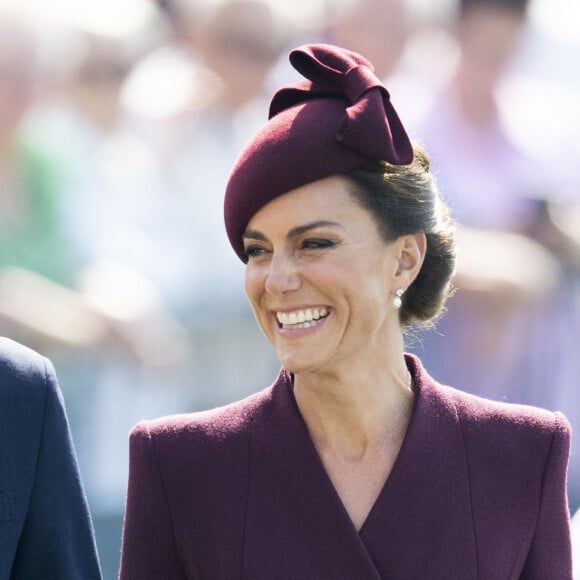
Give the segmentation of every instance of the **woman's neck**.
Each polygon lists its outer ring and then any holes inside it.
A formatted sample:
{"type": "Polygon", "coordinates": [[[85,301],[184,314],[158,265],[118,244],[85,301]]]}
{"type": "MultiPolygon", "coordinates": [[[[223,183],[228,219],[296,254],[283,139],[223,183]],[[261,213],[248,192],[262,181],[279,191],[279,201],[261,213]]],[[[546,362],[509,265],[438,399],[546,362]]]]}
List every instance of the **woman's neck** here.
{"type": "Polygon", "coordinates": [[[378,449],[391,442],[401,442],[412,412],[414,398],[410,375],[401,351],[400,356],[386,364],[359,367],[347,373],[335,374],[313,374],[295,376],[294,391],[297,404],[318,451],[327,449],[353,460],[364,458],[368,453],[378,449]]]}

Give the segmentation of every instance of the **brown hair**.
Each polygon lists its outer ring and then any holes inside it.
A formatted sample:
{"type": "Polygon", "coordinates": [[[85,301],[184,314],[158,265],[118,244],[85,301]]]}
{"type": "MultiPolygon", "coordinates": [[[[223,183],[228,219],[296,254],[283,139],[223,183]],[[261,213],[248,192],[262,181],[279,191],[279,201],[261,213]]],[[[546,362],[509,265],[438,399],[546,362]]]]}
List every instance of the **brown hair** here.
{"type": "Polygon", "coordinates": [[[391,241],[403,235],[418,233],[426,233],[427,247],[424,262],[418,276],[404,294],[400,311],[400,322],[405,328],[414,324],[429,325],[440,315],[451,290],[451,279],[454,273],[456,260],[455,241],[455,228],[446,205],[442,199],[433,175],[429,172],[429,160],[425,151],[418,144],[413,144],[414,160],[410,165],[395,165],[380,161],[370,162],[361,167],[346,173],[346,177],[354,184],[353,193],[363,207],[369,210],[376,219],[385,241],[391,241]]]}

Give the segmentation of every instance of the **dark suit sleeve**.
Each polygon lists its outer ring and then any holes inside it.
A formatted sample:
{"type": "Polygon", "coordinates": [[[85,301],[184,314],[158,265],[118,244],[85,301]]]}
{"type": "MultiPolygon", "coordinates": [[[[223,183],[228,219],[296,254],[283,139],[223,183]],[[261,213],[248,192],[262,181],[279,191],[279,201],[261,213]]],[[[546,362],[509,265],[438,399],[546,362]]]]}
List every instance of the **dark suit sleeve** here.
{"type": "Polygon", "coordinates": [[[128,489],[123,538],[120,573],[119,580],[151,580],[168,579],[177,580],[186,578],[181,565],[175,541],[171,515],[159,467],[155,457],[152,439],[146,425],[142,424],[134,428],[130,437],[130,460],[128,489]]]}
{"type": "Polygon", "coordinates": [[[550,453],[546,465],[543,478],[542,494],[533,541],[520,579],[529,580],[570,580],[572,576],[572,564],[570,530],[570,521],[567,497],[566,477],[570,444],[570,426],[562,414],[556,413],[555,426],[550,453]]]}
{"type": "Polygon", "coordinates": [[[61,580],[92,580],[101,578],[93,529],[86,499],[82,486],[75,453],[63,402],[52,365],[44,359],[44,415],[33,487],[25,523],[19,541],[11,576],[11,580],[39,578],[53,578],[61,580]]]}

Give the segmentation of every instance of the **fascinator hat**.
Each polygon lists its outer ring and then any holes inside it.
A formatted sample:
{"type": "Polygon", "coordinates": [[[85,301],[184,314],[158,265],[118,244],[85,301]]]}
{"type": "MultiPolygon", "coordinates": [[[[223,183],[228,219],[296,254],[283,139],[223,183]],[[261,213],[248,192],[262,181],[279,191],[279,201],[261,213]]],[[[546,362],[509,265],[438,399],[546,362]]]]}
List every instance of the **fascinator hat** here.
{"type": "Polygon", "coordinates": [[[360,54],[324,43],[300,46],[291,51],[289,57],[291,65],[307,79],[276,91],[271,101],[268,121],[247,144],[236,161],[226,186],[224,209],[226,230],[231,244],[242,261],[246,262],[242,236],[252,216],[265,205],[277,197],[299,187],[326,177],[351,171],[371,160],[381,160],[398,165],[410,164],[413,159],[413,149],[409,138],[390,100],[389,92],[374,73],[374,66],[360,54]]]}

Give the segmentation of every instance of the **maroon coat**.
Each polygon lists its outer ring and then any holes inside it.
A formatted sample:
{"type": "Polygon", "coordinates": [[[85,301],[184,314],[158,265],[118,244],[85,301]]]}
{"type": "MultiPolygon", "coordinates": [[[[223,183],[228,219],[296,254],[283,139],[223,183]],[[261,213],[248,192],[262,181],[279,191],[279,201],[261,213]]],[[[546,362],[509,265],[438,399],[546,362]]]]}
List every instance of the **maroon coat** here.
{"type": "Polygon", "coordinates": [[[236,579],[267,580],[446,580],[571,579],[571,552],[566,487],[566,472],[570,438],[570,428],[563,415],[533,408],[487,401],[435,383],[415,357],[407,357],[417,390],[415,407],[403,445],[388,480],[360,532],[354,528],[323,467],[296,406],[289,374],[282,370],[274,386],[232,405],[206,412],[170,417],[139,424],[132,432],[129,484],[120,576],[121,580],[236,579]]]}

